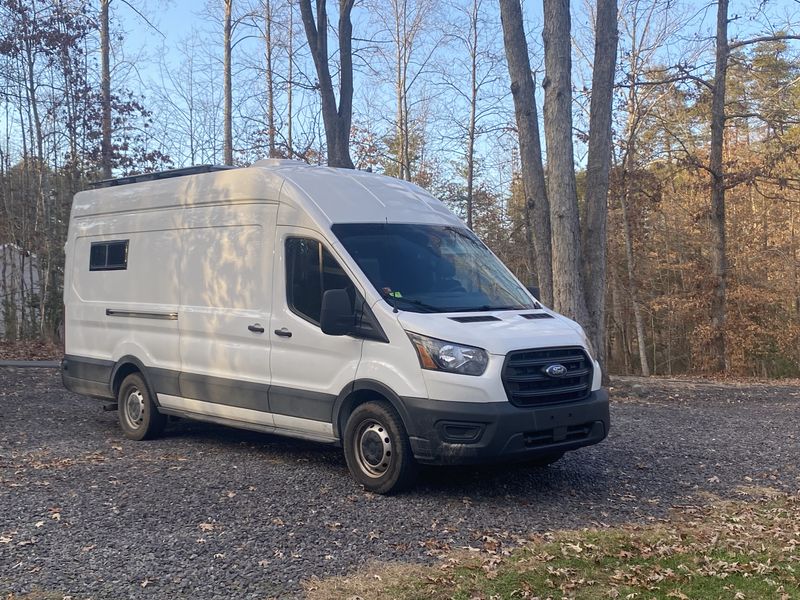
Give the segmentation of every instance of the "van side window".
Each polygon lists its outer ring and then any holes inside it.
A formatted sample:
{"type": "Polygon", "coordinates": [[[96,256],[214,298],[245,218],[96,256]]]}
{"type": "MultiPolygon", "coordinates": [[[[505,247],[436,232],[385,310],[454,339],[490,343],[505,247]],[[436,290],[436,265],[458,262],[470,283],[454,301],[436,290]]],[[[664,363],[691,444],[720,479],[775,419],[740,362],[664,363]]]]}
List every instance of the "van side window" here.
{"type": "Polygon", "coordinates": [[[298,315],[318,325],[320,321],[322,296],[326,290],[352,288],[349,278],[330,253],[316,240],[305,238],[288,238],[286,242],[286,278],[287,300],[289,308],[298,315]]]}
{"type": "Polygon", "coordinates": [[[90,249],[90,271],[119,270],[127,270],[128,248],[129,240],[116,240],[114,241],[92,242],[90,249]]]}

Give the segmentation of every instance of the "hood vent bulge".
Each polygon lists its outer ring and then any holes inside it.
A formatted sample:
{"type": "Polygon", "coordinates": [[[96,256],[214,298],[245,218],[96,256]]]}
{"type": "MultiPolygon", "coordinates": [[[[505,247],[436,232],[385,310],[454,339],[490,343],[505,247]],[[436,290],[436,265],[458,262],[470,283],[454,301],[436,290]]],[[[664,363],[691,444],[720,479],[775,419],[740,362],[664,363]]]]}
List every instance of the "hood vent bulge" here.
{"type": "Polygon", "coordinates": [[[494,316],[488,315],[482,315],[478,316],[473,316],[451,317],[449,319],[462,323],[486,322],[491,321],[498,321],[502,320],[494,316]]]}

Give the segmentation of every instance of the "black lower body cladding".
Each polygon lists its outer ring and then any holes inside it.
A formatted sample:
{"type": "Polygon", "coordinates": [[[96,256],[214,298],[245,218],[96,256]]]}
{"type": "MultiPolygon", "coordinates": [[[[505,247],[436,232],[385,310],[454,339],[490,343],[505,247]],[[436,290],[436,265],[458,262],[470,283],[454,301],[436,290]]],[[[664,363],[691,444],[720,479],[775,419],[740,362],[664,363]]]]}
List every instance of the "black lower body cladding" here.
{"type": "Polygon", "coordinates": [[[82,357],[65,356],[61,363],[61,372],[62,382],[65,388],[73,392],[96,398],[107,399],[113,399],[114,395],[110,385],[110,380],[114,366],[112,361],[82,357]]]}
{"type": "MultiPolygon", "coordinates": [[[[607,436],[610,422],[608,392],[602,389],[591,392],[585,400],[535,407],[517,407],[506,400],[490,403],[445,401],[397,396],[383,385],[365,388],[384,395],[400,415],[407,431],[415,460],[427,464],[464,464],[532,458],[555,454],[600,442],[607,436]]],[[[263,384],[255,384],[141,366],[141,371],[153,392],[184,396],[204,401],[324,422],[338,422],[335,401],[337,396],[291,390],[263,384]]],[[[111,361],[67,355],[62,363],[62,381],[68,390],[98,398],[115,399],[114,381],[118,365],[111,361]]]]}
{"type": "Polygon", "coordinates": [[[441,401],[417,398],[402,398],[414,457],[424,464],[466,464],[510,460],[518,460],[567,451],[600,442],[607,436],[610,425],[608,392],[604,389],[593,391],[587,399],[576,402],[538,407],[518,408],[506,401],[487,403],[441,401]]]}

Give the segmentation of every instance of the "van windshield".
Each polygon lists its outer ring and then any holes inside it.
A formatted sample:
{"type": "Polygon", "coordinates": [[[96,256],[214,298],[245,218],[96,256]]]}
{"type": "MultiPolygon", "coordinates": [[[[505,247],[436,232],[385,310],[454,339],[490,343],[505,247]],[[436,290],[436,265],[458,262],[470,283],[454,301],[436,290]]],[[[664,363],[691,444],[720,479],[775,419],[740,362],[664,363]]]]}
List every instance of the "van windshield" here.
{"type": "Polygon", "coordinates": [[[527,292],[478,238],[466,228],[453,226],[408,224],[359,223],[332,225],[333,232],[373,285],[388,302],[399,309],[416,312],[455,312],[528,309],[536,307],[527,292]]]}

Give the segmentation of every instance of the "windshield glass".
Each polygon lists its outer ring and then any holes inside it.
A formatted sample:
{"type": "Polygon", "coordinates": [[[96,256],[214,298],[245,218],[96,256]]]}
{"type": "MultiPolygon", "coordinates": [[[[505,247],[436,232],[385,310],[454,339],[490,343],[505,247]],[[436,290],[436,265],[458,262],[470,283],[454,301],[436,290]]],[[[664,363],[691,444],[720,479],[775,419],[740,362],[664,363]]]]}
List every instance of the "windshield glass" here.
{"type": "Polygon", "coordinates": [[[523,309],[534,308],[534,303],[519,283],[473,233],[462,227],[435,225],[361,223],[332,225],[332,230],[374,286],[389,303],[402,310],[418,312],[454,312],[523,309]]]}

